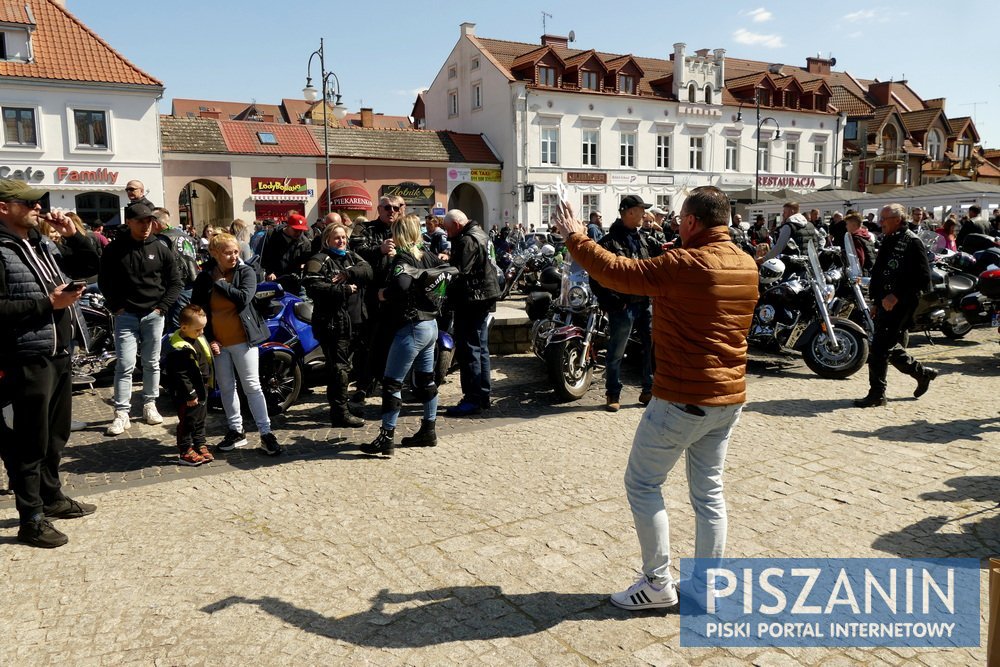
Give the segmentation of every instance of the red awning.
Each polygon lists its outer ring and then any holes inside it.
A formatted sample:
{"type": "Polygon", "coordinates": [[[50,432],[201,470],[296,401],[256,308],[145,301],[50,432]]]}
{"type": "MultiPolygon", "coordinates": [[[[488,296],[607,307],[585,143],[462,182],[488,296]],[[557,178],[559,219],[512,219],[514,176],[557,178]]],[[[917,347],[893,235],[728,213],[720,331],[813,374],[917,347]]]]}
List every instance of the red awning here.
{"type": "MultiPolygon", "coordinates": [[[[332,182],[329,187],[331,200],[331,209],[338,210],[369,211],[375,208],[370,192],[360,183],[354,180],[344,179],[332,182]]],[[[324,192],[318,201],[321,211],[326,209],[326,192],[324,192]]]]}

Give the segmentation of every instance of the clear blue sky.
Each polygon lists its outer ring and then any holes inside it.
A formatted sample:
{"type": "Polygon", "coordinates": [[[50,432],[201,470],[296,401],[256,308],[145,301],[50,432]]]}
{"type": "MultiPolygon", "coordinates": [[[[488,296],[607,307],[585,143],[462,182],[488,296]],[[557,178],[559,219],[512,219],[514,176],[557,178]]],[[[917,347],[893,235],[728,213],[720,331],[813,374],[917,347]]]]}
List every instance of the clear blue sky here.
{"type": "Polygon", "coordinates": [[[674,42],[685,42],[690,49],[724,48],[730,56],[799,65],[816,52],[837,57],[837,67],[861,78],[906,79],[923,98],[946,97],[949,117],[974,116],[984,145],[1000,148],[1000,67],[996,67],[996,26],[1000,24],[1000,3],[987,0],[948,2],[921,0],[876,4],[854,0],[832,3],[800,2],[720,2],[699,4],[674,2],[617,2],[613,15],[607,2],[552,0],[463,1],[443,0],[421,3],[392,1],[340,3],[316,0],[269,2],[258,0],[176,0],[153,3],[118,0],[67,0],[67,8],[130,60],[166,84],[161,111],[168,114],[172,97],[277,103],[284,97],[301,97],[309,55],[325,37],[327,66],[339,76],[345,103],[354,112],[363,104],[386,114],[409,115],[416,92],[430,84],[459,35],[459,23],[474,21],[478,36],[539,43],[544,9],[547,32],[564,35],[574,29],[578,48],[667,58],[674,42]]]}

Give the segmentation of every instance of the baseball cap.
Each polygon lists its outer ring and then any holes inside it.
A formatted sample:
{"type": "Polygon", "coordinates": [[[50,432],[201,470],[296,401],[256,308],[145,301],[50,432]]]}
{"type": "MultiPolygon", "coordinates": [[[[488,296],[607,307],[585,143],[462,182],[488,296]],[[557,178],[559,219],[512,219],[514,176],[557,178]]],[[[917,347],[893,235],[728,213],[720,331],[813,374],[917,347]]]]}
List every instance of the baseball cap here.
{"type": "Polygon", "coordinates": [[[125,207],[125,220],[142,219],[154,217],[153,208],[144,203],[140,202],[135,202],[125,207]]]}
{"type": "Polygon", "coordinates": [[[287,226],[293,230],[304,231],[308,231],[308,223],[305,217],[297,213],[289,213],[287,220],[287,226]]]}
{"type": "Polygon", "coordinates": [[[658,207],[653,207],[648,210],[655,215],[667,215],[667,212],[658,207]]]}
{"type": "Polygon", "coordinates": [[[651,208],[653,204],[646,204],[639,195],[628,195],[622,199],[619,208],[620,211],[635,207],[641,207],[645,209],[651,208]]]}
{"type": "Polygon", "coordinates": [[[46,191],[30,187],[27,183],[23,181],[5,178],[0,178],[0,200],[4,201],[8,201],[12,199],[22,199],[28,201],[35,201],[41,199],[46,193],[46,191]]]}

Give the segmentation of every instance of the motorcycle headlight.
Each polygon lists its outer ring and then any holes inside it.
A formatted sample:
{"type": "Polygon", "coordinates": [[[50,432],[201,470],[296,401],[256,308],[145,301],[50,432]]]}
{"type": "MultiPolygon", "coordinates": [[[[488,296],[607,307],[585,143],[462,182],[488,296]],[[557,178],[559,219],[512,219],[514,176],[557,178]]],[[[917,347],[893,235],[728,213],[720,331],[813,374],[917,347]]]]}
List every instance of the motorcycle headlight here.
{"type": "Polygon", "coordinates": [[[512,258],[512,264],[517,267],[520,267],[524,265],[526,261],[526,257],[521,255],[512,258]]]}
{"type": "Polygon", "coordinates": [[[589,303],[590,297],[589,288],[584,285],[577,284],[571,287],[567,294],[567,298],[569,306],[574,309],[583,308],[589,303]]]}
{"type": "Polygon", "coordinates": [[[831,302],[835,295],[836,290],[833,285],[825,285],[823,289],[823,297],[826,302],[829,303],[831,302]]]}
{"type": "Polygon", "coordinates": [[[838,268],[834,268],[829,270],[824,274],[825,280],[828,284],[836,284],[840,282],[842,275],[842,271],[838,268]]]}
{"type": "Polygon", "coordinates": [[[762,305],[758,312],[758,318],[761,324],[768,324],[774,320],[775,314],[775,308],[770,305],[762,305]]]}

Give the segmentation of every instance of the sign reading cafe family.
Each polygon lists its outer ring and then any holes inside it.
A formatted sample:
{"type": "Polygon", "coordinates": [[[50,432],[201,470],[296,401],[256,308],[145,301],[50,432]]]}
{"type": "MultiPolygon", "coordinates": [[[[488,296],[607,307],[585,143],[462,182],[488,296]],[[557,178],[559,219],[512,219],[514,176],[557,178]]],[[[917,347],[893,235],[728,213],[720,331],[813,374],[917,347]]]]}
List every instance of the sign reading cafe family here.
{"type": "Polygon", "coordinates": [[[306,178],[284,178],[262,177],[251,177],[251,194],[307,194],[307,182],[306,178]]]}
{"type": "MultiPolygon", "coordinates": [[[[74,169],[64,166],[58,166],[53,173],[56,184],[68,183],[73,184],[99,184],[112,185],[116,183],[120,172],[110,170],[106,168],[82,169],[74,169]]],[[[30,183],[42,183],[46,177],[45,172],[36,168],[26,167],[22,169],[5,165],[0,165],[0,178],[24,181],[30,183]]]]}
{"type": "Polygon", "coordinates": [[[881,646],[925,647],[980,646],[980,583],[978,559],[924,559],[874,558],[868,559],[734,558],[730,559],[682,559],[680,588],[681,646],[745,647],[778,646],[870,647],[881,646]]]}

